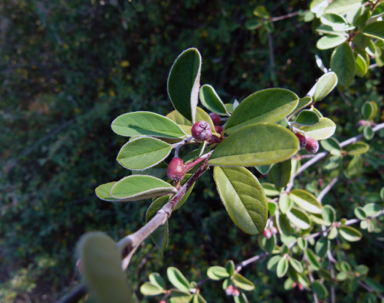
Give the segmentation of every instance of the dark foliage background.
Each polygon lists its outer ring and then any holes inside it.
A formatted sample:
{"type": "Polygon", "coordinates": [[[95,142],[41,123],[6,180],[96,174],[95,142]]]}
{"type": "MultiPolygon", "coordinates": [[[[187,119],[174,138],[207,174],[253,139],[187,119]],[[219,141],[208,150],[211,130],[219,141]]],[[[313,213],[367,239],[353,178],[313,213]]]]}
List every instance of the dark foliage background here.
{"type": "MultiPolygon", "coordinates": [[[[166,93],[167,74],[175,58],[186,48],[197,47],[203,56],[202,84],[212,84],[226,103],[244,99],[249,94],[267,87],[285,87],[303,97],[322,73],[316,66],[314,54],[320,55],[328,67],[331,51],[318,51],[315,46],[317,38],[310,23],[305,23],[299,16],[275,22],[270,45],[261,43],[257,31],[248,31],[243,24],[251,17],[254,6],[264,4],[273,17],[307,9],[308,1],[223,1],[185,0],[181,1],[91,0],[5,0],[0,2],[0,167],[0,302],[51,302],[70,290],[78,281],[74,254],[76,242],[88,230],[104,230],[116,240],[142,226],[149,201],[114,204],[98,200],[93,193],[97,185],[121,178],[129,173],[114,160],[125,139],[114,134],[109,127],[112,120],[122,113],[141,110],[167,114],[172,108],[166,93]],[[271,53],[275,64],[271,70],[271,53]]],[[[163,258],[148,239],[134,257],[129,269],[129,278],[136,290],[153,270],[164,275],[168,266],[176,266],[192,281],[205,279],[207,267],[233,259],[235,263],[259,253],[257,237],[244,234],[233,224],[223,208],[208,171],[201,179],[185,206],[174,214],[170,222],[170,242],[163,258]]],[[[364,155],[365,173],[353,179],[342,178],[338,185],[322,202],[334,206],[342,217],[353,218],[353,208],[376,197],[384,181],[384,160],[383,131],[370,142],[371,150],[364,155]]],[[[340,94],[336,91],[320,104],[320,109],[338,124],[336,136],[340,141],[358,134],[357,121],[361,119],[360,108],[365,101],[376,101],[382,110],[383,78],[381,69],[372,69],[364,79],[356,79],[350,89],[340,94]]],[[[245,268],[244,275],[255,282],[256,290],[247,296],[253,302],[308,302],[310,294],[296,290],[286,293],[275,273],[267,271],[264,261],[245,268]]],[[[379,235],[364,234],[363,240],[351,245],[348,256],[351,263],[365,264],[370,267],[370,277],[383,282],[382,242],[376,239],[379,235]]],[[[330,172],[324,172],[319,168],[312,168],[298,180],[296,186],[316,193],[327,184],[330,172]]],[[[219,283],[208,282],[202,289],[203,296],[210,302],[229,302],[219,283]]],[[[362,298],[362,293],[345,287],[337,293],[337,302],[353,302],[362,298]]],[[[138,297],[145,302],[157,302],[153,299],[145,299],[137,292],[138,297]]],[[[376,120],[384,121],[384,114],[376,120]]]]}

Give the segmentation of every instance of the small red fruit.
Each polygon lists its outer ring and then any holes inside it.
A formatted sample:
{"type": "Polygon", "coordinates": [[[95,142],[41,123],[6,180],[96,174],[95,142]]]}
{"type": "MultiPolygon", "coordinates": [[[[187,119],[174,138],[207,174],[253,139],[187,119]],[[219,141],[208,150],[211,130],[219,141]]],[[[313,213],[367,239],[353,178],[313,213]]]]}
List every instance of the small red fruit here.
{"type": "Polygon", "coordinates": [[[186,170],[185,172],[185,167],[183,162],[181,158],[176,157],[174,158],[173,158],[168,167],[167,171],[167,175],[171,180],[176,181],[181,181],[184,177],[186,170]]]}
{"type": "Polygon", "coordinates": [[[365,126],[367,124],[365,120],[361,120],[358,122],[358,126],[365,126]]]}
{"type": "Polygon", "coordinates": [[[215,126],[215,131],[219,134],[221,135],[222,131],[223,133],[223,128],[220,126],[215,126]]]}
{"type": "Polygon", "coordinates": [[[214,113],[213,113],[209,114],[209,115],[214,125],[219,125],[221,122],[221,118],[218,114],[214,113]]]}
{"type": "Polygon", "coordinates": [[[233,287],[234,286],[230,285],[226,288],[226,295],[232,295],[233,291],[233,287]]]}
{"type": "Polygon", "coordinates": [[[277,230],[275,227],[271,227],[270,230],[272,234],[277,234],[278,231],[277,230]]]}
{"type": "Polygon", "coordinates": [[[238,297],[240,294],[239,290],[235,288],[234,288],[232,292],[232,295],[236,297],[238,297]]]}
{"type": "Polygon", "coordinates": [[[191,133],[194,138],[199,141],[203,141],[207,140],[211,137],[212,133],[212,131],[211,127],[209,123],[205,121],[197,121],[192,127],[191,133]]]}
{"type": "Polygon", "coordinates": [[[166,303],[166,301],[164,300],[162,300],[158,303],[166,303]]]}
{"type": "Polygon", "coordinates": [[[269,229],[265,229],[263,232],[263,235],[268,239],[270,239],[272,235],[271,231],[269,229]]]}
{"type": "Polygon", "coordinates": [[[302,148],[306,146],[307,144],[307,140],[305,136],[301,134],[297,133],[295,133],[295,134],[299,140],[300,144],[300,148],[302,148]]]}
{"type": "Polygon", "coordinates": [[[319,145],[318,141],[313,138],[308,137],[307,140],[307,145],[305,147],[308,152],[312,153],[316,153],[319,149],[319,145]]]}

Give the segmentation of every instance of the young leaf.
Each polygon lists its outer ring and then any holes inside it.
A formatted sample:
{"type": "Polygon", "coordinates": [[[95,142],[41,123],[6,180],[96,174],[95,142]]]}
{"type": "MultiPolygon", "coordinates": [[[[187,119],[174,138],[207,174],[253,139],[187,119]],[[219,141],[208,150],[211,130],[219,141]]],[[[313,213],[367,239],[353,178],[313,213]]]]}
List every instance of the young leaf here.
{"type": "Polygon", "coordinates": [[[367,125],[364,128],[363,132],[365,139],[370,140],[374,137],[374,133],[371,127],[367,125]]]}
{"type": "Polygon", "coordinates": [[[226,268],[219,266],[212,266],[207,270],[207,274],[210,279],[215,280],[221,280],[221,279],[229,277],[229,275],[226,269],[226,268]]]}
{"type": "Polygon", "coordinates": [[[152,296],[162,294],[164,290],[156,285],[150,282],[145,282],[142,286],[141,284],[140,291],[141,293],[146,296],[152,296]]]}
{"type": "Polygon", "coordinates": [[[133,170],[143,170],[150,167],[154,166],[160,162],[168,156],[172,150],[172,146],[160,140],[154,138],[146,137],[141,137],[128,142],[121,149],[117,157],[117,161],[124,167],[133,170]]]}
{"type": "Polygon", "coordinates": [[[211,85],[203,85],[200,89],[200,99],[202,103],[207,109],[220,115],[228,115],[227,109],[226,108],[224,104],[214,89],[211,85]]]}
{"type": "Polygon", "coordinates": [[[331,57],[331,67],[332,71],[336,73],[340,85],[344,87],[348,87],[352,82],[354,78],[355,74],[355,58],[351,46],[346,42],[344,42],[335,49],[331,57]]]}
{"type": "Polygon", "coordinates": [[[355,62],[356,66],[356,75],[360,77],[362,77],[366,74],[368,70],[368,66],[366,61],[361,54],[356,54],[355,62]]]}
{"type": "Polygon", "coordinates": [[[339,228],[339,232],[342,237],[346,240],[350,242],[355,242],[360,240],[362,236],[360,232],[357,230],[349,226],[342,226],[339,228]]]}
{"type": "Polygon", "coordinates": [[[296,125],[299,127],[302,126],[310,126],[318,124],[320,122],[320,118],[319,117],[314,111],[308,110],[302,110],[296,119],[294,123],[296,125]]]}
{"type": "Polygon", "coordinates": [[[152,112],[135,112],[131,113],[127,113],[119,116],[113,121],[111,126],[113,131],[117,134],[123,136],[127,137],[136,136],[151,136],[165,138],[182,138],[186,137],[185,132],[175,123],[170,119],[152,112]]]}
{"type": "Polygon", "coordinates": [[[258,6],[254,9],[253,14],[258,17],[265,19],[269,19],[270,17],[270,16],[265,7],[261,5],[258,6]]]}
{"type": "Polygon", "coordinates": [[[184,276],[177,268],[173,267],[169,267],[167,270],[167,275],[169,280],[172,284],[173,286],[182,291],[189,292],[190,288],[191,288],[189,283],[187,279],[184,276]]]}
{"type": "Polygon", "coordinates": [[[291,175],[291,159],[288,159],[288,160],[274,164],[271,169],[269,173],[271,180],[276,186],[277,187],[285,187],[288,183],[290,179],[291,175]]]}
{"type": "Polygon", "coordinates": [[[270,164],[286,160],[296,153],[299,149],[299,141],[295,135],[290,131],[278,125],[269,123],[258,123],[241,128],[232,134],[217,146],[209,160],[208,164],[212,165],[229,166],[253,166],[270,164]]]}
{"type": "Polygon", "coordinates": [[[239,288],[243,290],[250,291],[254,289],[255,287],[253,283],[240,274],[239,273],[235,273],[233,276],[233,281],[235,285],[239,288]]]}
{"type": "Polygon", "coordinates": [[[304,210],[309,212],[312,213],[317,214],[321,213],[322,209],[322,206],[320,202],[310,193],[304,190],[299,189],[295,189],[291,191],[289,195],[293,202],[294,202],[300,207],[304,210]]]}
{"type": "Polygon", "coordinates": [[[225,132],[231,134],[245,126],[260,122],[268,122],[273,123],[279,121],[288,115],[294,110],[298,103],[299,99],[297,95],[289,90],[278,88],[274,88],[270,89],[265,89],[252,94],[242,101],[233,113],[225,127],[225,132]]]}
{"type": "Polygon", "coordinates": [[[160,179],[150,176],[136,175],[132,175],[122,179],[114,184],[111,190],[111,196],[115,198],[122,199],[126,201],[134,201],[176,193],[177,189],[172,186],[168,183],[160,179]]]}
{"type": "Polygon", "coordinates": [[[321,101],[323,99],[333,90],[336,85],[337,85],[338,81],[337,75],[333,72],[331,72],[324,74],[318,81],[316,87],[314,97],[313,97],[315,102],[321,101]]]}
{"type": "Polygon", "coordinates": [[[351,176],[355,175],[361,172],[361,169],[363,165],[363,162],[360,156],[354,156],[348,165],[347,168],[346,172],[348,177],[351,176]]]}
{"type": "MultiPolygon", "coordinates": [[[[160,252],[162,256],[164,252],[168,242],[169,236],[169,232],[168,221],[166,221],[164,225],[159,226],[150,236],[153,241],[160,252]]],[[[169,201],[170,197],[169,196],[165,196],[157,199],[150,205],[146,213],[146,222],[147,224],[168,201],[169,201]]],[[[150,279],[151,281],[151,276],[150,279]]]]}
{"type": "Polygon", "coordinates": [[[307,214],[299,209],[295,207],[294,207],[286,214],[291,223],[303,230],[309,229],[311,225],[311,220],[307,214]]]}
{"type": "Polygon", "coordinates": [[[231,260],[227,262],[225,266],[226,268],[227,273],[231,276],[234,274],[235,269],[235,265],[233,261],[231,260]]]}
{"type": "Polygon", "coordinates": [[[327,118],[320,118],[320,122],[318,124],[311,126],[304,126],[300,127],[300,130],[304,131],[308,137],[314,138],[316,140],[322,140],[326,139],[330,137],[334,134],[336,128],[336,124],[331,120],[327,118]]]}
{"type": "Polygon", "coordinates": [[[384,40],[384,21],[376,21],[378,22],[374,22],[367,25],[362,29],[362,33],[367,36],[376,38],[382,40],[384,40]]]}
{"type": "Polygon", "coordinates": [[[83,273],[83,277],[87,287],[93,295],[96,301],[102,303],[114,302],[119,303],[133,302],[131,292],[124,273],[121,266],[121,253],[118,249],[114,241],[108,236],[101,232],[90,232],[84,235],[83,235],[79,242],[78,247],[79,256],[82,263],[83,273]]]}
{"type": "Polygon", "coordinates": [[[265,175],[269,172],[272,166],[273,165],[258,165],[260,166],[255,166],[256,169],[260,174],[265,175]]]}
{"type": "Polygon", "coordinates": [[[282,277],[286,274],[288,270],[289,264],[286,258],[285,259],[284,257],[280,259],[277,265],[276,271],[277,277],[281,278],[282,277]]]}
{"type": "Polygon", "coordinates": [[[362,108],[362,113],[364,117],[365,120],[373,120],[377,113],[377,109],[378,109],[376,102],[372,101],[370,102],[365,102],[362,108]]]}
{"type": "Polygon", "coordinates": [[[313,268],[315,270],[321,269],[320,268],[320,264],[318,260],[318,256],[315,255],[311,249],[306,249],[304,252],[305,255],[309,263],[313,268]]]}
{"type": "Polygon", "coordinates": [[[349,155],[354,156],[363,154],[369,150],[370,146],[364,142],[360,141],[359,141],[354,144],[352,144],[346,147],[346,151],[347,151],[349,155]]]}
{"type": "Polygon", "coordinates": [[[267,203],[267,199],[261,186],[257,179],[246,169],[243,167],[230,167],[226,168],[222,167],[214,167],[214,179],[221,199],[230,217],[239,228],[245,232],[251,234],[257,234],[263,231],[265,227],[268,213],[267,203]]]}
{"type": "Polygon", "coordinates": [[[167,85],[168,89],[168,94],[175,109],[187,119],[193,123],[195,123],[196,108],[198,101],[198,96],[200,84],[201,64],[201,56],[199,52],[196,48],[190,48],[181,53],[174,63],[169,74],[167,85]]]}

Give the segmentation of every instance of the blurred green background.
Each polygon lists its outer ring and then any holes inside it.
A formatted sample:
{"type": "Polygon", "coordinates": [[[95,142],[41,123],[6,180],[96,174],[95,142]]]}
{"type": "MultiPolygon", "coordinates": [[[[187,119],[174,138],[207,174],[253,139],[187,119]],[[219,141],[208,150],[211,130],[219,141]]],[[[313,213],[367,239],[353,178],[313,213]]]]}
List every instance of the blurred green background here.
{"type": "MultiPolygon", "coordinates": [[[[305,23],[301,15],[275,22],[269,41],[245,27],[245,22],[253,17],[252,12],[257,5],[265,5],[273,17],[308,9],[307,1],[290,0],[284,1],[133,0],[40,0],[2,0],[0,4],[0,227],[0,302],[53,302],[76,285],[79,279],[75,265],[75,245],[81,235],[90,230],[104,231],[117,240],[142,226],[149,201],[114,204],[98,200],[94,194],[94,188],[100,184],[120,179],[130,173],[115,162],[119,149],[127,140],[111,132],[110,123],[118,115],[132,111],[153,111],[164,115],[173,110],[166,93],[167,76],[173,61],[186,48],[197,47],[203,58],[201,84],[212,84],[226,104],[243,99],[251,93],[267,87],[285,87],[303,97],[322,74],[316,65],[314,57],[317,53],[328,67],[331,51],[316,50],[317,37],[310,23],[305,23]]],[[[136,291],[151,271],[164,275],[168,266],[177,266],[191,282],[205,279],[207,266],[220,265],[230,259],[238,262],[259,253],[257,237],[244,234],[231,221],[220,202],[209,171],[200,179],[186,205],[174,214],[170,222],[170,242],[163,258],[148,238],[131,261],[128,275],[136,291]]],[[[357,122],[361,119],[360,108],[365,101],[376,101],[381,109],[376,122],[384,121],[382,96],[384,91],[382,70],[375,68],[364,79],[357,78],[351,87],[341,95],[336,90],[320,104],[320,110],[338,124],[336,137],[341,141],[358,133],[357,122]]],[[[342,178],[337,187],[323,200],[323,204],[332,204],[339,212],[340,217],[353,218],[353,208],[377,195],[384,182],[384,133],[380,132],[370,143],[372,149],[362,156],[365,164],[364,173],[352,179],[342,178]]],[[[296,289],[290,292],[283,291],[283,282],[266,269],[266,262],[257,262],[241,271],[256,284],[256,291],[246,294],[251,302],[309,302],[310,294],[296,289]]],[[[370,234],[361,241],[352,245],[347,257],[354,262],[371,266],[369,276],[380,282],[384,281],[382,256],[383,244],[370,234]]],[[[330,173],[312,167],[298,181],[297,186],[316,193],[328,183],[330,173]]],[[[210,302],[232,302],[222,290],[221,283],[210,282],[202,287],[202,295],[210,302]]],[[[342,286],[337,294],[337,302],[353,302],[365,296],[342,286]]],[[[137,291],[137,295],[142,302],[157,302],[159,299],[146,299],[137,291]]]]}

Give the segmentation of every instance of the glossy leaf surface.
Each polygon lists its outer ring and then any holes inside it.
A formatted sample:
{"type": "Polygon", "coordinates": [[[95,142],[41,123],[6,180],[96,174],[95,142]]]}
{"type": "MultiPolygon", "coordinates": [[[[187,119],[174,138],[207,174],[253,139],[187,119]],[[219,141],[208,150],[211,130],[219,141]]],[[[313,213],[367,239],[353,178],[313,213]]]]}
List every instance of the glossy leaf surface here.
{"type": "Polygon", "coordinates": [[[228,113],[226,108],[224,104],[214,89],[211,85],[203,85],[200,89],[200,99],[202,103],[207,109],[220,115],[227,115],[228,113]]]}
{"type": "Polygon", "coordinates": [[[302,209],[311,213],[317,214],[321,213],[322,209],[322,206],[320,202],[310,193],[304,190],[299,189],[295,189],[291,191],[289,195],[292,200],[302,209]]]}
{"type": "Polygon", "coordinates": [[[315,139],[316,140],[323,140],[328,138],[332,136],[334,133],[336,129],[336,124],[331,120],[327,118],[320,118],[320,122],[318,124],[311,126],[306,126],[300,127],[300,130],[305,131],[307,136],[315,139]]]}

